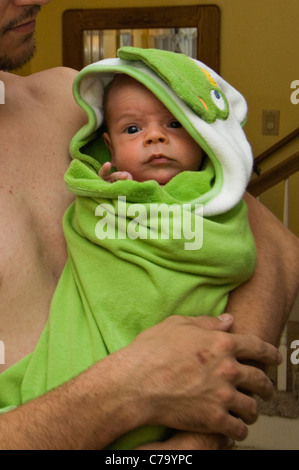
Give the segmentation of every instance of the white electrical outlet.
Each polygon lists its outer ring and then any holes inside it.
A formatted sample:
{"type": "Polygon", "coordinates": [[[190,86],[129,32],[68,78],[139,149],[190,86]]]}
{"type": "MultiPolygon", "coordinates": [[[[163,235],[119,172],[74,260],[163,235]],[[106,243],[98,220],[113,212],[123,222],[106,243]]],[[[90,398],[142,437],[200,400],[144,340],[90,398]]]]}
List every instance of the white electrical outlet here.
{"type": "Polygon", "coordinates": [[[279,133],[280,110],[263,110],[262,119],[262,135],[278,135],[279,133]]]}

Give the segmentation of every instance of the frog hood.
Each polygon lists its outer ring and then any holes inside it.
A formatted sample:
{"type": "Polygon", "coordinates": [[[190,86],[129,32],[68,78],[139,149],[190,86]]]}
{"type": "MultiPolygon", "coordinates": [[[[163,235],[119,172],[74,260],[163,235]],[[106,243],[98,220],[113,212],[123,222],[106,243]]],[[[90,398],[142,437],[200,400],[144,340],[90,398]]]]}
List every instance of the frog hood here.
{"type": "Polygon", "coordinates": [[[88,114],[88,122],[73,138],[70,148],[72,157],[78,159],[78,149],[88,142],[94,139],[103,122],[103,99],[104,91],[116,74],[127,74],[143,84],[163,103],[206,153],[214,169],[214,182],[210,189],[193,202],[202,203],[206,217],[226,212],[236,205],[242,198],[251,174],[253,162],[251,148],[242,129],[246,119],[247,105],[242,95],[211,69],[201,62],[181,54],[153,49],[143,49],[132,47],[124,47],[118,50],[118,58],[105,59],[84,68],[76,77],[74,83],[74,95],[77,102],[88,114]]]}

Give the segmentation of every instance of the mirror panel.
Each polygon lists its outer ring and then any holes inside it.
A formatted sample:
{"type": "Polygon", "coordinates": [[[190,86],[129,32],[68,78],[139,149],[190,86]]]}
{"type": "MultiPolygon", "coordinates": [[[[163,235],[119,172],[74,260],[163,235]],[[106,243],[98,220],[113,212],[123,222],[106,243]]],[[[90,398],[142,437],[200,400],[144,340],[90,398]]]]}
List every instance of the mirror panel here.
{"type": "Polygon", "coordinates": [[[179,52],[183,52],[191,57],[198,58],[219,73],[220,11],[216,5],[201,5],[199,6],[163,7],[151,8],[94,9],[78,10],[66,10],[63,15],[63,65],[79,70],[89,63],[108,57],[115,57],[117,48],[123,45],[133,45],[139,47],[152,47],[179,52]]]}
{"type": "Polygon", "coordinates": [[[184,54],[196,59],[197,57],[197,28],[194,27],[190,28],[160,28],[138,29],[92,30],[83,30],[84,66],[103,59],[116,56],[116,52],[119,47],[127,46],[131,46],[143,48],[155,48],[184,54]]]}

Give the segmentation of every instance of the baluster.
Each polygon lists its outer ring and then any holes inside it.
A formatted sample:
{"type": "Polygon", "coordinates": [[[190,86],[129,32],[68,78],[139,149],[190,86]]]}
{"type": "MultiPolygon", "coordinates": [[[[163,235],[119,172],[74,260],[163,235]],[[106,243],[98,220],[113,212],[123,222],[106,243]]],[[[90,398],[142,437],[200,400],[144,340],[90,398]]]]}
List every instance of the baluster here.
{"type": "Polygon", "coordinates": [[[284,198],[284,206],[283,217],[283,221],[284,225],[288,228],[289,224],[289,181],[288,177],[285,181],[284,198]]]}
{"type": "Polygon", "coordinates": [[[101,48],[102,36],[102,32],[99,30],[92,30],[92,63],[100,60],[104,57],[101,56],[101,48]]]}
{"type": "Polygon", "coordinates": [[[83,33],[84,47],[84,66],[85,66],[91,63],[91,35],[89,30],[85,30],[83,33]]]}
{"type": "MultiPolygon", "coordinates": [[[[288,352],[288,325],[286,324],[282,333],[279,350],[282,356],[282,363],[278,366],[277,371],[277,389],[280,391],[287,391],[287,374],[288,352]]],[[[287,228],[289,224],[289,180],[287,179],[285,180],[284,197],[283,222],[287,228]]]]}

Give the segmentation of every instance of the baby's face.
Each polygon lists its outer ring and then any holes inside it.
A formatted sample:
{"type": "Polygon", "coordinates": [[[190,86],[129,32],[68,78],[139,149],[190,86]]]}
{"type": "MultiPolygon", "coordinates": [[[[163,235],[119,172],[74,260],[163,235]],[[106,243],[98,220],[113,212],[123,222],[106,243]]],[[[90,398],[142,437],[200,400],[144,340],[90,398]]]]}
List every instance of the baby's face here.
{"type": "Polygon", "coordinates": [[[187,170],[195,171],[199,169],[202,159],[202,151],[200,147],[160,101],[143,85],[132,79],[127,79],[122,83],[114,84],[108,98],[106,108],[106,119],[109,132],[104,134],[105,141],[112,155],[112,164],[119,171],[128,171],[136,181],[156,180],[159,184],[163,185],[180,172],[187,170]]]}

